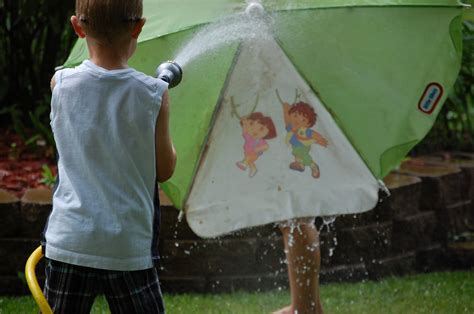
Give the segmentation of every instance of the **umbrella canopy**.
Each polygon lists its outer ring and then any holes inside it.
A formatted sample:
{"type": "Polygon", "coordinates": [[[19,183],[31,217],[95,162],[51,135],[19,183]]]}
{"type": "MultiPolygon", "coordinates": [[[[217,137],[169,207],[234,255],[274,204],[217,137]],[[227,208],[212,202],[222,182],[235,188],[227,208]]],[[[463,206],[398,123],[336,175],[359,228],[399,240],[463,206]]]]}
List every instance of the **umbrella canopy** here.
{"type": "MultiPolygon", "coordinates": [[[[172,109],[171,123],[172,133],[179,157],[176,173],[162,188],[177,207],[185,209],[189,224],[197,234],[205,237],[218,235],[237,229],[295,217],[356,213],[372,209],[378,201],[378,191],[384,185],[380,182],[429,131],[458,73],[461,62],[462,42],[461,38],[462,2],[455,0],[342,0],[261,1],[265,14],[244,14],[250,3],[234,0],[178,1],[144,0],[144,12],[147,22],[139,40],[139,46],[129,65],[152,75],[160,62],[178,56],[182,48],[205,47],[222,38],[216,37],[185,46],[191,39],[227,27],[233,27],[233,34],[225,45],[217,45],[212,54],[204,49],[185,62],[183,83],[171,91],[172,109]]],[[[87,46],[79,39],[64,66],[75,66],[87,57],[87,46]]]]}

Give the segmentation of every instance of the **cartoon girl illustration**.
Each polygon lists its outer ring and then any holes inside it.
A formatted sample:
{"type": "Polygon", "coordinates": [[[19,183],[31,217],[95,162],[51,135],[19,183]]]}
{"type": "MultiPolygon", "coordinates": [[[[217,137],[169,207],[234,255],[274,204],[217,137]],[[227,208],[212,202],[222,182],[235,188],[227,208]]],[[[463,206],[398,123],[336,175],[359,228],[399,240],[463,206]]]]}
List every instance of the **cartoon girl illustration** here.
{"type": "Polygon", "coordinates": [[[246,116],[240,116],[236,110],[239,105],[235,105],[233,97],[230,98],[232,109],[232,116],[236,116],[240,120],[240,124],[242,128],[242,135],[244,139],[244,143],[243,147],[244,153],[244,158],[240,161],[236,161],[236,166],[243,171],[249,170],[249,177],[253,177],[257,172],[256,161],[265,151],[269,149],[269,146],[266,140],[272,139],[277,136],[276,128],[272,119],[260,112],[254,112],[258,102],[258,95],[256,102],[250,114],[246,116]]]}
{"type": "Polygon", "coordinates": [[[327,139],[317,132],[311,129],[316,124],[317,116],[312,106],[307,103],[301,101],[293,103],[292,105],[282,101],[277,92],[278,97],[283,106],[283,110],[285,125],[287,132],[286,142],[292,147],[292,153],[294,157],[294,161],[290,163],[289,167],[293,170],[303,172],[307,166],[310,167],[312,177],[316,179],[320,177],[320,170],[318,165],[312,158],[310,154],[311,144],[316,143],[324,147],[328,147],[328,143],[327,139]]]}
{"type": "Polygon", "coordinates": [[[252,177],[257,173],[256,161],[269,147],[266,140],[275,138],[277,135],[275,126],[271,118],[259,112],[254,112],[247,116],[242,118],[240,122],[243,131],[242,135],[244,139],[244,156],[243,160],[237,162],[236,164],[238,168],[244,171],[249,169],[249,176],[252,177]]]}

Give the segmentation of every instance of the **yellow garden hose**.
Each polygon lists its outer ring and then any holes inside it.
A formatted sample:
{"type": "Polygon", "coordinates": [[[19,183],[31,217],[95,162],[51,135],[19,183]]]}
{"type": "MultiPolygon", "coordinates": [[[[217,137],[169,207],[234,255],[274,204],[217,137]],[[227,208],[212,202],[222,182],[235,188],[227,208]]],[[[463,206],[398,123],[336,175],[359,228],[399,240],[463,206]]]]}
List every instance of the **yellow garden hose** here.
{"type": "Polygon", "coordinates": [[[36,277],[35,269],[37,264],[41,259],[43,257],[42,248],[40,245],[30,256],[27,261],[25,268],[25,273],[28,286],[40,310],[44,314],[51,314],[53,313],[43,294],[36,277]]]}

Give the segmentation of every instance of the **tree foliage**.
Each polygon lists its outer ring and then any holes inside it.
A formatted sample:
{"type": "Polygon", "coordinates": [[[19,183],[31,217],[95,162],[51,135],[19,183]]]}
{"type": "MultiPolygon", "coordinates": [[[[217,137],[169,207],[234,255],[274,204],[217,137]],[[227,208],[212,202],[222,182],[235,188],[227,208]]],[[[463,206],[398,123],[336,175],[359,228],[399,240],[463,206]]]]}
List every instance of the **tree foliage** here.
{"type": "MultiPolygon", "coordinates": [[[[74,33],[69,24],[69,17],[74,13],[74,1],[54,0],[0,0],[0,110],[2,125],[6,122],[13,123],[16,131],[22,136],[26,136],[26,129],[36,128],[45,123],[49,114],[49,102],[50,96],[49,83],[55,67],[62,64],[75,39],[74,33]]],[[[43,128],[39,133],[47,132],[47,128],[43,128]]],[[[44,138],[48,139],[48,134],[43,134],[44,138]]]]}

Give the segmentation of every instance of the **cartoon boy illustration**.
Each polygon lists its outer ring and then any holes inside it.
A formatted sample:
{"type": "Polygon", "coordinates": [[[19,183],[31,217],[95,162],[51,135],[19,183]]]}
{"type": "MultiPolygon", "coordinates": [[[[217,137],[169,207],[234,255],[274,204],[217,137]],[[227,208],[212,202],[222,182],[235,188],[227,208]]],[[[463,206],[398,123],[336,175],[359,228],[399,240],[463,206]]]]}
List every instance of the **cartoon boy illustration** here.
{"type": "Polygon", "coordinates": [[[257,172],[256,161],[269,147],[266,140],[275,138],[277,135],[275,126],[272,119],[270,117],[266,116],[259,112],[254,112],[249,115],[240,118],[240,123],[242,127],[242,135],[244,139],[244,156],[243,160],[236,162],[238,168],[244,171],[249,169],[249,177],[253,177],[257,172]]]}
{"type": "Polygon", "coordinates": [[[294,157],[294,161],[288,166],[293,170],[303,172],[308,165],[311,169],[312,177],[316,179],[320,177],[320,170],[318,165],[312,158],[310,154],[311,144],[316,143],[326,148],[329,142],[319,133],[311,129],[316,124],[317,116],[312,106],[304,102],[300,101],[291,105],[282,101],[284,118],[287,133],[286,141],[292,148],[292,153],[294,157]]]}

